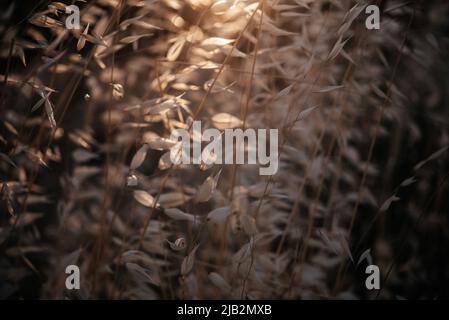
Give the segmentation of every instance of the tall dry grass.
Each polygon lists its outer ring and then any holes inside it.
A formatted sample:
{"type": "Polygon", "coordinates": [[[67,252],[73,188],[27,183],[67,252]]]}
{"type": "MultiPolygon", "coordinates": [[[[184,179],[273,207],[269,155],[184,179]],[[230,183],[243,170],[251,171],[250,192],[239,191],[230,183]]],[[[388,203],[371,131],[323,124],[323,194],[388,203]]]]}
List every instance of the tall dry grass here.
{"type": "Polygon", "coordinates": [[[74,32],[64,28],[64,3],[13,1],[2,12],[0,144],[1,204],[0,229],[0,296],[4,298],[143,299],[272,299],[433,298],[449,297],[443,283],[449,279],[446,247],[448,242],[448,119],[448,5],[439,1],[374,1],[381,6],[381,31],[365,29],[364,3],[355,1],[295,0],[148,0],[94,0],[80,5],[82,29],[74,32]],[[201,120],[204,126],[215,127],[218,113],[232,114],[245,128],[278,128],[280,133],[280,169],[274,177],[259,176],[257,165],[173,166],[168,161],[168,137],[174,128],[190,128],[193,120],[201,120]],[[365,267],[371,260],[381,268],[383,290],[372,292],[365,289],[365,267]],[[81,266],[81,291],[65,291],[65,265],[81,266]]]}

